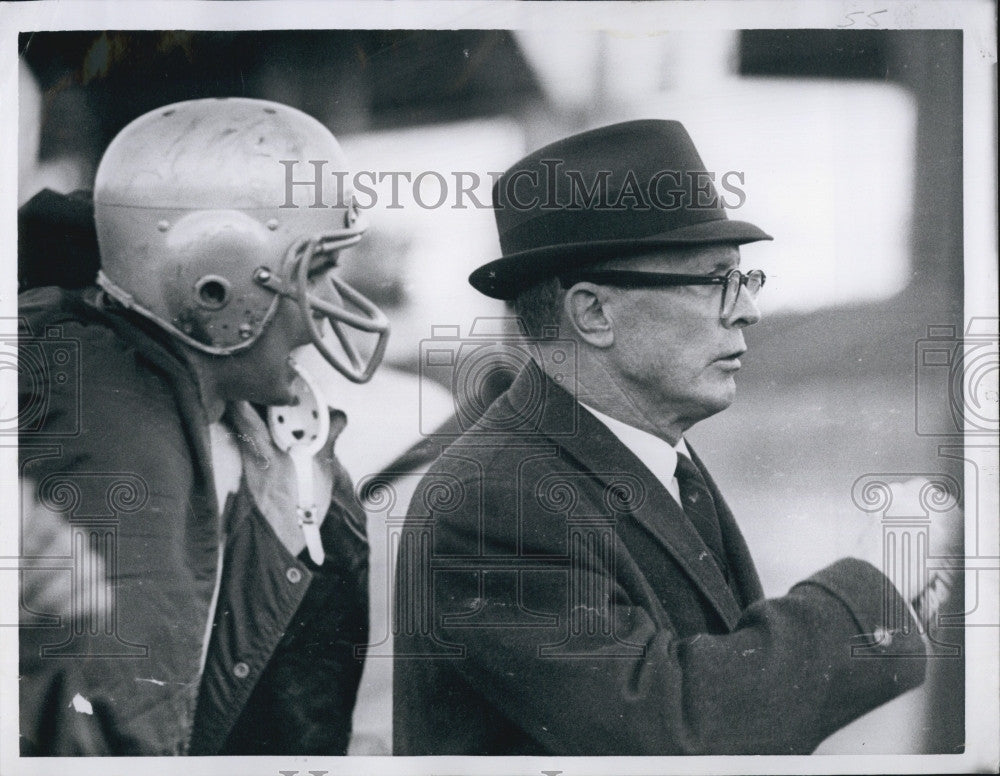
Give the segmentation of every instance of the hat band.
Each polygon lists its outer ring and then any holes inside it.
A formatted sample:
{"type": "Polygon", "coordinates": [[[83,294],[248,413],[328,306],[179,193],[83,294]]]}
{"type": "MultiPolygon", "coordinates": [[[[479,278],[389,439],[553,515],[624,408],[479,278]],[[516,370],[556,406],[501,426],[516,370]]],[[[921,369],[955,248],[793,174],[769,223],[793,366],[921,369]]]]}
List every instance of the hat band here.
{"type": "Polygon", "coordinates": [[[728,220],[725,211],[716,205],[701,208],[689,205],[673,211],[656,208],[587,209],[579,208],[547,211],[508,229],[499,237],[503,253],[507,255],[551,245],[626,240],[640,240],[698,224],[728,220]]]}

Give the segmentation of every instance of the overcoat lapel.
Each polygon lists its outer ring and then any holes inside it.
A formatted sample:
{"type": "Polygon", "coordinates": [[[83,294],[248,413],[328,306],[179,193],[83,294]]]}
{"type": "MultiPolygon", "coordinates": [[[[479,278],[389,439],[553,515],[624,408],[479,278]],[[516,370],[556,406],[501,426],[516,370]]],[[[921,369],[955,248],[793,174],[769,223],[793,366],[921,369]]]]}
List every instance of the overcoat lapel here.
{"type": "MultiPolygon", "coordinates": [[[[716,564],[703,560],[709,552],[695,528],[666,489],[635,455],[599,420],[579,405],[573,396],[547,377],[542,377],[537,368],[532,365],[523,370],[500,401],[509,401],[506,413],[539,401],[539,380],[543,387],[538,414],[525,423],[525,432],[541,433],[571,456],[579,467],[606,486],[623,473],[639,476],[644,488],[644,499],[625,519],[633,519],[663,547],[683,569],[729,628],[734,628],[741,615],[741,606],[716,564]]],[[[727,516],[733,528],[732,515],[727,516]]]]}

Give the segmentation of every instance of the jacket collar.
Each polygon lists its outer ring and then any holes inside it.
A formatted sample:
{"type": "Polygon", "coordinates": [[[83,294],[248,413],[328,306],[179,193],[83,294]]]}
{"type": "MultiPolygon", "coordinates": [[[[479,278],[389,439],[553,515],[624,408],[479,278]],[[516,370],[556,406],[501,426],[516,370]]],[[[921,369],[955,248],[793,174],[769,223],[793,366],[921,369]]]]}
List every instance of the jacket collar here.
{"type": "Polygon", "coordinates": [[[223,505],[218,504],[214,484],[209,425],[196,379],[176,349],[176,345],[159,329],[142,317],[106,304],[103,292],[96,288],[88,288],[83,294],[83,302],[88,315],[99,320],[113,330],[120,339],[136,350],[137,354],[151,364],[170,385],[188,442],[194,454],[193,464],[204,479],[194,498],[198,503],[191,505],[198,511],[204,510],[213,515],[219,515],[223,505]]]}

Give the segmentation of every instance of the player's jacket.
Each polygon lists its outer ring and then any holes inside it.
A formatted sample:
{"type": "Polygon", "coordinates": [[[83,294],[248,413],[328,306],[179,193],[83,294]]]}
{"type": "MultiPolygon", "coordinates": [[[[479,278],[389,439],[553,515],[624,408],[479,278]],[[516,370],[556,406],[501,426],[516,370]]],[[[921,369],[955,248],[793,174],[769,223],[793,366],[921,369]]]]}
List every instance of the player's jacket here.
{"type": "Polygon", "coordinates": [[[20,633],[21,750],[23,755],[142,754],[344,754],[362,665],[353,648],[367,640],[367,548],[363,513],[355,503],[348,475],[333,457],[333,502],[321,529],[327,554],[322,568],[312,564],[305,552],[292,558],[250,497],[246,479],[221,511],[216,503],[207,424],[193,379],[166,339],[142,319],[105,307],[97,290],[68,291],[50,287],[32,289],[20,295],[20,472],[42,510],[62,533],[59,555],[25,560],[45,570],[25,570],[20,633]],[[71,580],[72,595],[60,605],[37,591],[60,574],[71,580]],[[208,622],[218,571],[219,545],[225,536],[225,555],[214,622],[208,622]],[[209,627],[210,647],[202,654],[209,627]]]}

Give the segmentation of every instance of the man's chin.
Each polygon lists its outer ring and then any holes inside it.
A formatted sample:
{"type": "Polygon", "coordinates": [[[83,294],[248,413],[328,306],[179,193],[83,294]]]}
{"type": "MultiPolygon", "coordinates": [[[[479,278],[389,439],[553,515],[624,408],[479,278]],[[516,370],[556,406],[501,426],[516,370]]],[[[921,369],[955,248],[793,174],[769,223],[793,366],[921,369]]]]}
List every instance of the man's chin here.
{"type": "Polygon", "coordinates": [[[249,401],[254,404],[266,406],[288,406],[296,403],[296,397],[290,383],[282,383],[269,386],[258,386],[257,390],[253,391],[252,396],[245,397],[249,401]]]}
{"type": "Polygon", "coordinates": [[[296,398],[290,386],[274,393],[266,403],[268,406],[288,406],[296,403],[296,398]]]}
{"type": "Polygon", "coordinates": [[[701,397],[699,406],[703,414],[702,419],[710,417],[729,408],[734,402],[736,395],[736,389],[735,382],[730,378],[720,385],[714,386],[714,390],[701,397]]]}

